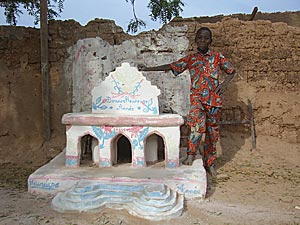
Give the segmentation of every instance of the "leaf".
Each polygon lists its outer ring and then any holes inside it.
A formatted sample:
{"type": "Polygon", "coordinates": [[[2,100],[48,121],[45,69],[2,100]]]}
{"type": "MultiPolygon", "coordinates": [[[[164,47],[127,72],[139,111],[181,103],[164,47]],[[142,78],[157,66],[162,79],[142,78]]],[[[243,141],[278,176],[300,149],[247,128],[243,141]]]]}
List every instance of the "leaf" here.
{"type": "Polygon", "coordinates": [[[97,98],[96,101],[96,105],[99,105],[101,103],[102,97],[103,96],[101,96],[97,98]]]}
{"type": "Polygon", "coordinates": [[[92,126],[93,131],[94,131],[98,138],[100,138],[100,139],[104,137],[104,133],[101,128],[94,126],[92,126]]]}
{"type": "Polygon", "coordinates": [[[135,138],[133,141],[133,150],[138,144],[138,142],[135,138]]]}
{"type": "Polygon", "coordinates": [[[140,140],[144,140],[144,139],[148,133],[149,131],[149,127],[147,127],[143,129],[140,135],[139,141],[140,140]]]}
{"type": "Polygon", "coordinates": [[[165,24],[170,21],[173,17],[178,17],[183,10],[184,4],[181,0],[150,0],[148,7],[149,8],[151,12],[150,16],[153,21],[159,20],[159,22],[165,24]]]}
{"type": "MultiPolygon", "coordinates": [[[[30,16],[34,17],[34,24],[36,25],[39,23],[40,19],[40,1],[36,0],[22,0],[18,1],[5,1],[0,3],[0,7],[4,7],[4,14],[6,17],[6,22],[10,24],[11,25],[17,25],[18,20],[17,19],[23,13],[20,9],[24,8],[30,16]]],[[[48,19],[52,19],[56,17],[59,17],[59,13],[61,13],[64,7],[63,6],[64,0],[51,0],[53,1],[48,0],[47,2],[48,8],[48,19]]]]}

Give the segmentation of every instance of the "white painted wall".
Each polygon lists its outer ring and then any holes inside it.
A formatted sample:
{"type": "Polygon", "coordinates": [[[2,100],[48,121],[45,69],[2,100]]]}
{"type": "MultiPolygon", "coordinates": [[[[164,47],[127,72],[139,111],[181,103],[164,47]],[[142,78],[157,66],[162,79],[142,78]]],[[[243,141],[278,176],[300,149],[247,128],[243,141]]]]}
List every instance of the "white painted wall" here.
{"type": "MultiPolygon", "coordinates": [[[[91,96],[91,90],[105,79],[111,71],[124,62],[128,62],[133,66],[142,63],[148,66],[152,66],[170,63],[184,56],[189,44],[186,34],[188,26],[178,27],[165,26],[163,30],[159,33],[154,32],[148,32],[138,38],[126,41],[119,45],[112,46],[108,43],[100,38],[91,38],[80,40],[73,47],[69,49],[70,56],[66,63],[72,64],[72,74],[65,75],[73,78],[73,112],[90,111],[92,99],[91,96]]],[[[144,76],[160,89],[162,93],[159,97],[160,112],[175,112],[181,115],[187,115],[189,104],[189,74],[186,72],[175,78],[171,72],[143,72],[144,76]]]]}

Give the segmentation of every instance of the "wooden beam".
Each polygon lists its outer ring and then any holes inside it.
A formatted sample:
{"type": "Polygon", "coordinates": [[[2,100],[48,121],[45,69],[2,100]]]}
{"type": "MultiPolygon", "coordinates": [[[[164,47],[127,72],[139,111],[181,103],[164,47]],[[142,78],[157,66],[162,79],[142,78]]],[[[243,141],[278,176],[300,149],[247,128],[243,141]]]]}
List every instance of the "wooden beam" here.
{"type": "Polygon", "coordinates": [[[256,149],[256,137],[254,123],[254,118],[252,104],[250,100],[248,98],[248,111],[250,119],[250,125],[251,133],[252,145],[252,149],[256,149]]]}
{"type": "Polygon", "coordinates": [[[49,76],[48,55],[48,24],[47,15],[48,11],[47,4],[47,0],[41,0],[40,3],[40,30],[41,52],[41,65],[42,87],[42,95],[43,117],[43,135],[45,140],[49,142],[51,135],[51,129],[50,120],[51,116],[50,109],[50,95],[49,76]]]}
{"type": "Polygon", "coordinates": [[[258,12],[258,7],[255,6],[253,10],[250,18],[249,21],[253,21],[255,17],[257,12],[258,12]]]}

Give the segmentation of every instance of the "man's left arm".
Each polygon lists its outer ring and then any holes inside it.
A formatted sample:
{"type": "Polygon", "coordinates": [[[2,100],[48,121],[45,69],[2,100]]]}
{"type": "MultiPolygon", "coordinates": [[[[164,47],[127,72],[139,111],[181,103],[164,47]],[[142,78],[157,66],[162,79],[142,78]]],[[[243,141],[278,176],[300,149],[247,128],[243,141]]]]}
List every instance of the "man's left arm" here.
{"type": "Polygon", "coordinates": [[[220,83],[216,89],[216,93],[219,95],[223,95],[226,90],[229,83],[233,78],[235,74],[235,69],[231,63],[221,54],[220,55],[220,66],[223,71],[227,74],[226,78],[221,84],[220,83]]]}
{"type": "Polygon", "coordinates": [[[226,90],[229,83],[233,78],[235,74],[235,70],[232,70],[234,71],[230,74],[227,74],[226,78],[221,84],[220,83],[216,89],[216,93],[219,95],[223,95],[225,91],[226,90]]]}

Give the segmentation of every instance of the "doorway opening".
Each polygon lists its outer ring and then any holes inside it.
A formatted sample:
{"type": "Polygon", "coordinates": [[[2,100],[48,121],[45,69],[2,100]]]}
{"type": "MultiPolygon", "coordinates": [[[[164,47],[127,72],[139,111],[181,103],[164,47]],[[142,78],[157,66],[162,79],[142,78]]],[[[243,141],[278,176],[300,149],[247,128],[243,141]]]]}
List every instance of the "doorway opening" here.
{"type": "Polygon", "coordinates": [[[125,137],[125,136],[121,134],[117,136],[113,141],[112,159],[113,165],[118,165],[123,164],[132,163],[132,149],[131,144],[127,137],[125,137]]]}
{"type": "Polygon", "coordinates": [[[149,136],[146,141],[146,145],[145,154],[147,166],[166,161],[165,160],[165,146],[164,141],[162,137],[156,134],[153,134],[149,136]]]}
{"type": "Polygon", "coordinates": [[[90,166],[94,164],[96,159],[95,158],[98,153],[97,148],[98,150],[98,140],[92,136],[88,134],[83,136],[82,136],[80,140],[80,165],[83,166],[90,166]]]}

